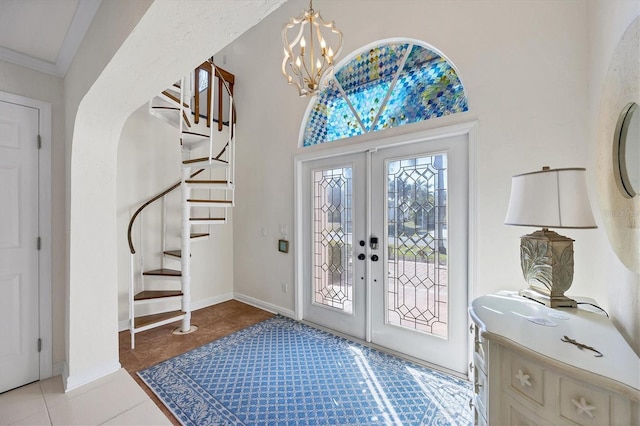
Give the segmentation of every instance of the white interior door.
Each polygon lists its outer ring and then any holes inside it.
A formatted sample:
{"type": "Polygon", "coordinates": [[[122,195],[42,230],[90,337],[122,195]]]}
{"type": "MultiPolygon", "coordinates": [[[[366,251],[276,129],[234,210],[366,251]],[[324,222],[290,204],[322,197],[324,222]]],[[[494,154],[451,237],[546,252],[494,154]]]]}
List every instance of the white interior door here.
{"type": "Polygon", "coordinates": [[[37,142],[39,118],[37,109],[0,101],[0,343],[0,393],[39,379],[39,363],[38,340],[39,335],[38,256],[37,248],[39,199],[38,194],[38,155],[37,142]]]}
{"type": "Polygon", "coordinates": [[[466,374],[467,363],[468,241],[468,134],[383,147],[364,152],[304,162],[301,171],[303,271],[302,276],[302,318],[309,321],[461,373],[466,374]]]}
{"type": "Polygon", "coordinates": [[[372,155],[371,233],[380,239],[379,260],[371,265],[371,339],[374,343],[461,373],[466,373],[468,357],[467,352],[466,314],[468,286],[468,135],[463,135],[379,150],[372,155]]]}

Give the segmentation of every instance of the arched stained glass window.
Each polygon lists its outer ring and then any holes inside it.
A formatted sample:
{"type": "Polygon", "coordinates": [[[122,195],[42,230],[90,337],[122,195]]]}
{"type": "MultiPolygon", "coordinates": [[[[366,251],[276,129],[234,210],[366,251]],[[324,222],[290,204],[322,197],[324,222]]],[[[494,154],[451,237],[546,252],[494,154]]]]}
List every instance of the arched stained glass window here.
{"type": "Polygon", "coordinates": [[[303,136],[303,146],[309,146],[443,116],[468,110],[467,99],[461,82],[451,64],[440,54],[426,47],[410,42],[394,42],[366,49],[338,69],[326,88],[319,93],[309,110],[303,136]]]}

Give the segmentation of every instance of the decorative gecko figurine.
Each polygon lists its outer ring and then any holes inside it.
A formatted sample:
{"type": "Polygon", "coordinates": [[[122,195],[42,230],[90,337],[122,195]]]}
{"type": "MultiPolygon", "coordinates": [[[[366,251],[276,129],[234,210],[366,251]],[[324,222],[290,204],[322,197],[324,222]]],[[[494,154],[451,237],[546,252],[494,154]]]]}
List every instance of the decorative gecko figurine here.
{"type": "Polygon", "coordinates": [[[596,353],[595,357],[603,357],[603,354],[599,351],[594,348],[584,344],[580,343],[573,339],[572,339],[565,335],[561,340],[561,341],[565,342],[570,343],[577,346],[580,350],[586,349],[592,351],[596,353]]]}

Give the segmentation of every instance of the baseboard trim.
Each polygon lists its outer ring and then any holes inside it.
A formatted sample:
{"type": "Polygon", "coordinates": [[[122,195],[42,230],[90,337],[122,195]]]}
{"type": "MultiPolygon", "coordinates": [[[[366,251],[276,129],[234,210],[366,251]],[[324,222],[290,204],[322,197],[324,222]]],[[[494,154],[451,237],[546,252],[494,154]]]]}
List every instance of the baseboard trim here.
{"type": "MultiPolygon", "coordinates": [[[[233,299],[233,292],[224,294],[205,299],[200,300],[192,303],[192,311],[194,311],[215,305],[224,302],[228,301],[233,299]]],[[[120,332],[129,330],[129,320],[125,319],[118,322],[118,331],[120,332]]]]}
{"type": "Polygon", "coordinates": [[[233,299],[233,293],[227,293],[221,295],[212,297],[207,299],[199,300],[201,301],[192,302],[193,311],[201,309],[225,302],[233,299]]]}
{"type": "Polygon", "coordinates": [[[240,293],[234,292],[232,297],[236,300],[247,304],[264,310],[273,313],[282,315],[290,318],[295,319],[295,312],[291,310],[287,309],[281,307],[240,293]]]}
{"type": "Polygon", "coordinates": [[[62,375],[65,393],[71,391],[96,380],[118,371],[122,368],[120,362],[114,361],[91,370],[82,374],[76,374],[71,376],[68,371],[68,367],[66,363],[64,365],[64,372],[62,375]]]}
{"type": "Polygon", "coordinates": [[[58,376],[62,376],[64,375],[66,370],[67,370],[66,364],[67,363],[63,361],[53,364],[52,369],[52,377],[58,376]]]}

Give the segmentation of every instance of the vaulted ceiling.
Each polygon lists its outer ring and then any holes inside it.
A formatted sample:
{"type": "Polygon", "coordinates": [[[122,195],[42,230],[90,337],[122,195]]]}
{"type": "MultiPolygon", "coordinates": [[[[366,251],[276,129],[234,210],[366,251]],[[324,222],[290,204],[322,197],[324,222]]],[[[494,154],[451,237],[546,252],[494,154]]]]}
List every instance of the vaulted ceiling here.
{"type": "Polygon", "coordinates": [[[0,0],[0,59],[12,63],[60,77],[64,77],[71,62],[102,0],[0,0]]]}

